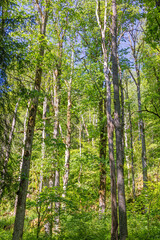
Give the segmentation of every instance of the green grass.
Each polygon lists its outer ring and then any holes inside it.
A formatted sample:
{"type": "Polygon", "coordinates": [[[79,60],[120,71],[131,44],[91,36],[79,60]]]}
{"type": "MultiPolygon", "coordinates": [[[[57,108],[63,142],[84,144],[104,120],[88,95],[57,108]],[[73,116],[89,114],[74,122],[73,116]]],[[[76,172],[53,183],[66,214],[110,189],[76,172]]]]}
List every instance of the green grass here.
{"type": "MultiPolygon", "coordinates": [[[[58,235],[52,236],[51,240],[110,240],[110,222],[111,216],[108,214],[105,219],[100,220],[98,214],[93,211],[91,212],[83,211],[85,212],[78,212],[71,214],[67,215],[63,214],[61,218],[61,233],[58,235]]],[[[128,240],[160,240],[160,224],[158,214],[155,215],[151,214],[149,220],[147,214],[140,214],[136,212],[132,212],[128,211],[128,240]]],[[[12,237],[14,218],[13,216],[8,215],[0,218],[0,240],[11,240],[12,237]]],[[[24,229],[23,240],[35,240],[37,239],[36,235],[37,231],[36,226],[32,228],[30,225],[31,220],[37,217],[32,213],[28,214],[26,218],[24,229]]],[[[39,240],[46,239],[44,232],[40,232],[39,240]]]]}

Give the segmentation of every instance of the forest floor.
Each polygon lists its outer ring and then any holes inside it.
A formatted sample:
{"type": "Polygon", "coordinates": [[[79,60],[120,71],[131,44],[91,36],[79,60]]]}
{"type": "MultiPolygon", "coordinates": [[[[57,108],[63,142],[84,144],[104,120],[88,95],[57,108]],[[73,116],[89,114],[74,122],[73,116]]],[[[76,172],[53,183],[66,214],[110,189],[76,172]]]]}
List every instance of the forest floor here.
{"type": "MultiPolygon", "coordinates": [[[[97,212],[82,211],[78,213],[74,213],[67,215],[63,215],[61,219],[61,231],[58,235],[53,235],[52,238],[46,238],[44,231],[44,227],[41,228],[38,239],[37,237],[37,215],[33,212],[28,211],[25,220],[23,240],[34,240],[39,239],[40,240],[44,239],[63,240],[110,240],[110,223],[111,217],[108,213],[105,218],[100,220],[99,219],[97,212]]],[[[160,240],[160,215],[158,215],[159,210],[157,208],[157,212],[150,211],[150,212],[142,210],[141,212],[132,211],[128,210],[128,240],[160,240]]],[[[12,235],[14,223],[14,212],[5,212],[5,214],[1,208],[0,221],[0,240],[12,240],[12,235]]],[[[128,208],[129,209],[131,207],[131,203],[128,208]]]]}

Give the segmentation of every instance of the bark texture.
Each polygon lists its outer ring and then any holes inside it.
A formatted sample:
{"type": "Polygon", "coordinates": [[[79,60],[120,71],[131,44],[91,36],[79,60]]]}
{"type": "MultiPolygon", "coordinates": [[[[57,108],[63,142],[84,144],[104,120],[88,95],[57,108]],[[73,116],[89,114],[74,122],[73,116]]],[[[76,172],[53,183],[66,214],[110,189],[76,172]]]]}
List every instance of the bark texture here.
{"type": "MultiPolygon", "coordinates": [[[[48,16],[46,9],[42,15],[42,11],[37,2],[38,11],[41,11],[41,18],[40,31],[41,37],[40,41],[39,54],[41,58],[40,60],[38,59],[36,70],[35,81],[35,85],[34,89],[37,93],[35,97],[34,96],[31,103],[31,107],[29,111],[29,116],[26,135],[26,140],[24,148],[24,153],[22,167],[20,183],[19,189],[17,194],[18,196],[18,200],[17,204],[15,221],[14,225],[13,240],[18,240],[22,239],[24,222],[26,205],[26,201],[28,186],[29,179],[30,163],[31,156],[32,150],[32,144],[33,140],[35,123],[37,110],[38,106],[38,92],[40,92],[40,88],[42,75],[42,67],[41,62],[44,55],[44,39],[46,30],[47,18],[47,14],[48,16]]],[[[46,3],[48,6],[48,1],[46,1],[46,3]]]]}
{"type": "Polygon", "coordinates": [[[113,75],[114,95],[114,107],[115,111],[114,116],[114,120],[116,136],[116,150],[117,170],[117,175],[118,195],[119,216],[119,222],[120,238],[121,240],[125,240],[128,234],[127,231],[127,221],[126,208],[125,193],[124,178],[123,159],[122,138],[121,114],[120,109],[119,85],[118,76],[118,65],[117,44],[117,15],[116,4],[116,0],[112,0],[112,26],[111,30],[112,36],[112,71],[113,75]]]}
{"type": "Polygon", "coordinates": [[[116,184],[115,163],[114,157],[113,138],[113,133],[114,129],[113,120],[111,114],[111,84],[109,76],[108,59],[106,43],[106,30],[107,24],[106,20],[107,16],[107,0],[105,0],[104,22],[104,26],[102,28],[102,24],[100,18],[100,1],[97,0],[96,11],[96,13],[97,21],[101,31],[101,36],[102,40],[101,45],[102,43],[102,49],[104,61],[104,75],[106,83],[107,99],[106,104],[107,124],[107,133],[108,137],[109,155],[110,167],[111,183],[111,205],[112,213],[111,234],[111,239],[114,240],[118,240],[118,228],[117,209],[116,188],[116,184]]]}

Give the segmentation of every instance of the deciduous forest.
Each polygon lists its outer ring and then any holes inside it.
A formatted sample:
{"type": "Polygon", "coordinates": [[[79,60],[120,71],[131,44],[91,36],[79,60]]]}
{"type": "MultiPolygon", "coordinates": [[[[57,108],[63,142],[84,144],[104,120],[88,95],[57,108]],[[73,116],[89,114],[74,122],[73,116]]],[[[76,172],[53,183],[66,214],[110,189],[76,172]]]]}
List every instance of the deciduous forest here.
{"type": "Polygon", "coordinates": [[[21,0],[0,0],[0,240],[32,240],[36,239],[71,240],[156,240],[160,239],[160,179],[159,175],[160,155],[160,0],[21,0]]]}

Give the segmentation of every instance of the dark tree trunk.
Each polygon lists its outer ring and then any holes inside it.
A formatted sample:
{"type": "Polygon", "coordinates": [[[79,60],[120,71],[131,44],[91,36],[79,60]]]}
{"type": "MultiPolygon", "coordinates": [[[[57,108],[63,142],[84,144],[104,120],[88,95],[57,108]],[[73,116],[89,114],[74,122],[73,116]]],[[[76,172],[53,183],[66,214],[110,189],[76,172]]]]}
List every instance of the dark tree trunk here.
{"type": "Polygon", "coordinates": [[[107,90],[107,106],[106,110],[107,118],[107,126],[108,142],[109,154],[110,168],[111,186],[111,206],[112,216],[111,235],[111,240],[117,240],[118,238],[118,227],[117,208],[117,201],[116,186],[116,182],[115,163],[114,155],[113,136],[114,127],[113,120],[111,114],[111,84],[110,79],[107,73],[107,69],[104,68],[106,82],[107,90]]]}
{"type": "MultiPolygon", "coordinates": [[[[40,88],[42,75],[42,66],[40,61],[39,59],[37,65],[36,70],[35,81],[35,85],[34,89],[37,93],[35,97],[33,97],[30,110],[29,111],[29,116],[27,129],[26,136],[26,140],[24,148],[24,153],[22,167],[20,183],[18,194],[18,200],[17,204],[15,221],[14,225],[13,240],[18,240],[22,239],[24,222],[26,205],[26,201],[28,186],[29,179],[30,163],[31,156],[32,150],[32,144],[33,140],[35,123],[37,110],[38,106],[38,93],[40,92],[40,88]]],[[[46,30],[47,16],[47,11],[45,11],[41,20],[40,32],[41,36],[39,54],[41,57],[41,61],[44,55],[44,43],[43,43],[46,30]]],[[[38,4],[39,8],[41,7],[38,4]]]]}
{"type": "Polygon", "coordinates": [[[99,198],[99,207],[100,217],[105,213],[106,209],[106,162],[105,164],[106,160],[106,122],[104,122],[104,114],[106,114],[106,105],[104,110],[104,105],[106,104],[103,104],[104,100],[101,96],[101,98],[99,104],[99,111],[100,129],[100,142],[99,146],[100,166],[100,181],[99,198]]]}
{"type": "Polygon", "coordinates": [[[102,43],[102,49],[104,61],[104,74],[106,83],[107,97],[106,105],[107,123],[107,132],[108,136],[109,154],[110,166],[111,180],[111,201],[112,215],[111,234],[111,239],[114,240],[118,240],[118,228],[117,209],[116,188],[116,183],[115,164],[114,157],[113,138],[113,129],[114,131],[113,120],[111,114],[111,84],[109,76],[108,59],[106,44],[106,38],[105,33],[106,35],[107,20],[106,22],[107,14],[107,0],[105,0],[104,22],[104,26],[102,29],[102,24],[100,18],[100,2],[97,0],[96,11],[96,13],[97,21],[101,31],[101,36],[102,40],[101,45],[102,43]]]}
{"type": "Polygon", "coordinates": [[[117,170],[117,175],[118,195],[119,216],[119,220],[120,238],[121,240],[125,240],[128,234],[127,231],[127,220],[126,209],[125,192],[124,177],[123,160],[122,139],[122,132],[120,107],[119,86],[118,75],[118,71],[117,50],[117,15],[116,4],[116,0],[112,0],[112,12],[113,10],[112,17],[112,30],[111,28],[112,35],[112,69],[113,75],[114,95],[114,110],[115,108],[114,116],[114,120],[116,136],[116,150],[117,170]]]}

